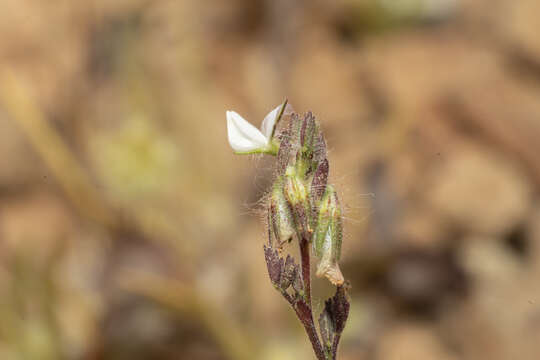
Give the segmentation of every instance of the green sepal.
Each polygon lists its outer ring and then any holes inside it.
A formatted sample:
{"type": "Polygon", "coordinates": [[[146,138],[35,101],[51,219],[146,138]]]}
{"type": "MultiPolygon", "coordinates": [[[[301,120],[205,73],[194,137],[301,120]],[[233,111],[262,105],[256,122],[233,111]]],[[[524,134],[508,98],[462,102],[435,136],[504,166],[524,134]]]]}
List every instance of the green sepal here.
{"type": "Polygon", "coordinates": [[[273,138],[268,144],[266,147],[261,148],[250,151],[241,152],[239,151],[234,151],[233,150],[234,154],[241,155],[262,154],[266,154],[276,156],[278,153],[280,145],[277,139],[273,138]]]}

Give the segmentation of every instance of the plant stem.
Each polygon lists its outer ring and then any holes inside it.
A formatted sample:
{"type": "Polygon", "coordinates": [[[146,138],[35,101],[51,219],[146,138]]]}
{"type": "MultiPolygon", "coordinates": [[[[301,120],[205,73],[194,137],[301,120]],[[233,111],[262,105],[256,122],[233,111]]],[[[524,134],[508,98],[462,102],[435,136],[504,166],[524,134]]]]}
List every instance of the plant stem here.
{"type": "Polygon", "coordinates": [[[324,353],[314,324],[311,307],[306,304],[302,299],[296,303],[295,310],[298,317],[304,326],[305,329],[311,343],[316,356],[318,360],[327,360],[324,353]]]}
{"type": "Polygon", "coordinates": [[[311,289],[310,266],[310,262],[309,241],[304,237],[301,238],[300,245],[301,259],[302,275],[302,279],[304,283],[304,288],[307,304],[311,309],[311,289]]]}
{"type": "Polygon", "coordinates": [[[327,359],[325,355],[318,335],[316,329],[313,317],[313,313],[311,303],[311,294],[310,261],[310,256],[309,241],[303,236],[300,242],[302,277],[304,285],[305,297],[305,301],[301,300],[296,303],[295,310],[304,327],[312,345],[318,360],[325,360],[327,359]]]}
{"type": "Polygon", "coordinates": [[[338,346],[340,339],[341,335],[340,333],[336,333],[334,338],[331,351],[331,359],[333,359],[333,360],[337,359],[337,352],[338,346]]]}

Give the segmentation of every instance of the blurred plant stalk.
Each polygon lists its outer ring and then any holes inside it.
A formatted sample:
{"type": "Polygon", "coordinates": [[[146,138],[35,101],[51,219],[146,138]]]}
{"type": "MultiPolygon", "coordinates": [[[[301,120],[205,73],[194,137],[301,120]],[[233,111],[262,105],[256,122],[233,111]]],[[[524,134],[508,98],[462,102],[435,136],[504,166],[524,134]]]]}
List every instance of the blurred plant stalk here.
{"type": "Polygon", "coordinates": [[[58,133],[50,125],[44,115],[32,100],[31,91],[22,80],[13,71],[5,70],[0,73],[0,101],[7,111],[11,118],[19,127],[27,137],[29,141],[43,159],[46,164],[54,174],[59,183],[70,199],[83,215],[103,225],[110,227],[116,222],[113,212],[99,199],[101,198],[89,180],[87,174],[75,159],[58,133]]]}

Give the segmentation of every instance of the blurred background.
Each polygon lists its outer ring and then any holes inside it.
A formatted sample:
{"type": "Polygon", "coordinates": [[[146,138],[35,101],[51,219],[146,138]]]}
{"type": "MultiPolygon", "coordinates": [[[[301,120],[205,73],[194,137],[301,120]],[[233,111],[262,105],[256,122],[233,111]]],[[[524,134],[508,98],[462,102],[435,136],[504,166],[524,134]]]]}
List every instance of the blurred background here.
{"type": "MultiPolygon", "coordinates": [[[[273,158],[234,156],[227,142],[225,110],[235,110],[258,127],[265,114],[287,97],[297,112],[313,111],[321,122],[330,150],[331,180],[339,190],[346,216],[341,270],[351,282],[351,315],[340,347],[340,359],[413,360],[536,359],[540,357],[540,87],[540,2],[533,0],[332,0],[131,1],[3,0],[0,21],[0,360],[115,359],[285,360],[313,358],[311,347],[295,315],[269,282],[261,248],[266,237],[259,199],[266,193],[273,174],[273,158]]],[[[327,290],[319,281],[315,290],[323,300],[327,290]]]]}

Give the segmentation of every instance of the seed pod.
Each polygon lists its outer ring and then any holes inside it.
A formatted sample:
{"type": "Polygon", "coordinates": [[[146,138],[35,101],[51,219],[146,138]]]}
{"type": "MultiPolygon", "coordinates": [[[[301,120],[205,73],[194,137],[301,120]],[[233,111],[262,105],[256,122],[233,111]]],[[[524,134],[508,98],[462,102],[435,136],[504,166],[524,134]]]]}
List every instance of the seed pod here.
{"type": "Polygon", "coordinates": [[[278,178],[274,184],[269,206],[270,218],[270,225],[272,228],[274,236],[280,246],[285,242],[290,241],[295,231],[293,216],[291,210],[283,192],[283,178],[278,178]]]}
{"type": "Polygon", "coordinates": [[[341,211],[336,193],[332,186],[328,185],[320,205],[317,226],[314,235],[313,247],[315,255],[320,259],[316,273],[318,277],[326,276],[329,281],[335,285],[343,285],[344,279],[339,267],[338,262],[340,257],[342,237],[342,226],[341,211]]]}

